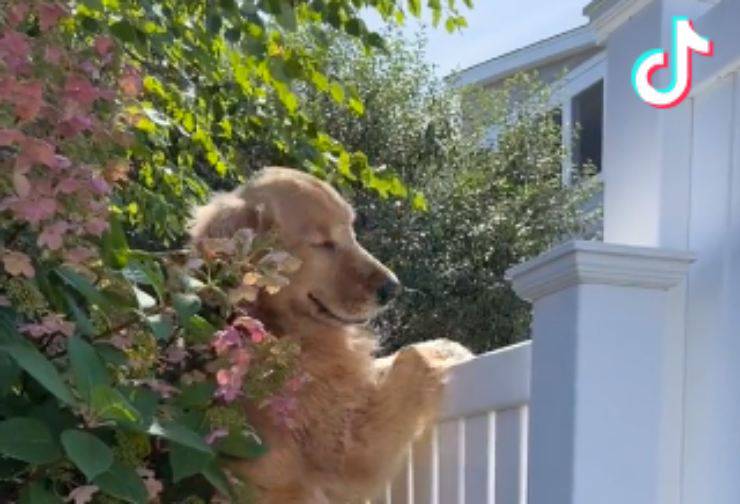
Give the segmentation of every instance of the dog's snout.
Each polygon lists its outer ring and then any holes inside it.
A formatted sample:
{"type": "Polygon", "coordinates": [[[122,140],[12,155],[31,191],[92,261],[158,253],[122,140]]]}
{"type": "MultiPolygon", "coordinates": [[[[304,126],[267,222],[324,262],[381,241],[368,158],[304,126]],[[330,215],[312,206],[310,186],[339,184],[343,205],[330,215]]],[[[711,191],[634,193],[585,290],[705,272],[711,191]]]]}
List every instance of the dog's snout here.
{"type": "Polygon", "coordinates": [[[385,305],[398,295],[400,291],[401,286],[399,282],[393,278],[389,278],[377,289],[377,298],[380,305],[385,305]]]}

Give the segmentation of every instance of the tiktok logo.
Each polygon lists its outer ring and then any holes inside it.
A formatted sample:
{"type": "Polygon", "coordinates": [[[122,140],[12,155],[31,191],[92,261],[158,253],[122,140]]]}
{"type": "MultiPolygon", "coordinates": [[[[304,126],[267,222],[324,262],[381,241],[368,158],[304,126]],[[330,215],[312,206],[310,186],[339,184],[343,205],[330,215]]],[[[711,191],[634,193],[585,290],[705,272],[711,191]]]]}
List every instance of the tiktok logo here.
{"type": "Polygon", "coordinates": [[[699,35],[694,29],[692,22],[687,17],[675,16],[673,20],[673,43],[672,54],[675,58],[675,62],[671,67],[672,81],[666,88],[658,89],[651,83],[655,72],[669,67],[669,54],[661,49],[652,49],[642,54],[634,64],[632,72],[632,84],[636,92],[645,102],[654,107],[662,109],[676,106],[686,98],[691,90],[692,80],[692,52],[707,56],[713,56],[714,46],[712,41],[699,35]]]}

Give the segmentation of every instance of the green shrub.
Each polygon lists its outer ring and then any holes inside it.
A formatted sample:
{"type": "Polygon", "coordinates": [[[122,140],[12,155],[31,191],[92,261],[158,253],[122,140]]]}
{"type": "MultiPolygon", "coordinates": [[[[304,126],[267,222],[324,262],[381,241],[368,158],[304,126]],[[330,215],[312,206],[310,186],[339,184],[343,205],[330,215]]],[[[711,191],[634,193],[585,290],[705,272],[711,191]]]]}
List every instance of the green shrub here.
{"type": "Polygon", "coordinates": [[[387,166],[401,175],[404,182],[425,194],[429,203],[427,212],[413,212],[407,202],[378,200],[361,193],[354,194],[359,213],[358,234],[361,241],[396,272],[406,287],[403,295],[377,322],[390,350],[410,342],[439,337],[456,339],[481,352],[528,338],[529,307],[514,294],[503,274],[509,267],[546,250],[553,244],[572,236],[594,236],[599,212],[588,212],[586,203],[594,196],[597,184],[586,166],[576,171],[585,175],[565,188],[561,182],[561,167],[567,153],[561,143],[560,123],[550,104],[551,90],[532,75],[519,75],[493,90],[451,88],[436,75],[433,67],[425,61],[423,35],[411,42],[392,32],[388,35],[390,51],[384,55],[368,54],[350,40],[338,35],[324,55],[329,74],[356,89],[365,106],[365,113],[358,118],[308,90],[312,112],[324,129],[351,149],[361,149],[375,166],[387,166]],[[497,131],[496,148],[491,148],[490,132],[497,131]]]}

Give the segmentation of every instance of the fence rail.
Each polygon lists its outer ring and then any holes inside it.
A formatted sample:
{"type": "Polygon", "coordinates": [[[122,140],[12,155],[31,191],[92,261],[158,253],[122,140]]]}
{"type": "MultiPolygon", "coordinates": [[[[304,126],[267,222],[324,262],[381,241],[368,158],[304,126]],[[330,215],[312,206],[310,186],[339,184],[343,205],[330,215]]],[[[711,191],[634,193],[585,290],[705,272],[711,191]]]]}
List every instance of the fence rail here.
{"type": "Polygon", "coordinates": [[[531,352],[529,342],[482,355],[452,370],[439,422],[409,449],[409,454],[401,473],[377,502],[381,504],[526,504],[527,431],[531,352]]]}

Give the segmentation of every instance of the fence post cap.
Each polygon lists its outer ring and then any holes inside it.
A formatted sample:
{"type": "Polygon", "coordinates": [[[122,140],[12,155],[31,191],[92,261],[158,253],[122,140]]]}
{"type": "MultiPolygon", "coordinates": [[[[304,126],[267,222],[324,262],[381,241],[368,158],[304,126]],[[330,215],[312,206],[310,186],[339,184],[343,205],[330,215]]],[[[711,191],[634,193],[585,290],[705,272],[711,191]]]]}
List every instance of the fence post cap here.
{"type": "Polygon", "coordinates": [[[514,290],[522,299],[533,301],[552,293],[578,284],[597,284],[666,290],[675,286],[684,279],[690,265],[695,259],[694,254],[687,251],[613,244],[595,241],[585,241],[573,240],[557,246],[535,258],[510,268],[506,273],[506,279],[510,281],[514,290]]]}

